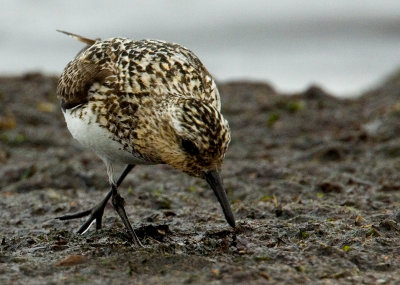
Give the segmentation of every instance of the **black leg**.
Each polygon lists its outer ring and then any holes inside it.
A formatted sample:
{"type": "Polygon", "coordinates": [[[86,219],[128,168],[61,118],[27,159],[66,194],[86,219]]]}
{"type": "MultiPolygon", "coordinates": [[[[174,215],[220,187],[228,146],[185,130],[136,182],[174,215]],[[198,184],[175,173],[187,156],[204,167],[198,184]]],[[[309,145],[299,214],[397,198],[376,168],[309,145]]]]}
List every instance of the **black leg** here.
{"type": "Polygon", "coordinates": [[[143,247],[143,246],[138,238],[131,225],[126,214],[124,207],[124,200],[119,194],[117,190],[117,187],[113,186],[112,189],[112,203],[115,209],[119,215],[130,235],[135,244],[140,246],[143,247]]]}
{"type": "Polygon", "coordinates": [[[82,225],[78,231],[79,235],[80,234],[84,233],[96,219],[96,229],[101,229],[102,218],[104,211],[106,205],[113,193],[113,189],[119,186],[123,181],[127,175],[133,168],[136,165],[127,165],[117,182],[117,185],[113,187],[107,194],[105,198],[96,206],[89,210],[73,214],[57,217],[55,218],[62,220],[67,220],[79,218],[90,215],[89,219],[82,225]]]}
{"type": "Polygon", "coordinates": [[[81,226],[77,232],[77,233],[82,234],[87,231],[95,219],[96,221],[96,229],[101,229],[102,225],[102,217],[104,213],[104,209],[108,201],[112,194],[112,190],[108,192],[106,196],[100,203],[90,210],[90,215],[88,220],[81,226]]]}

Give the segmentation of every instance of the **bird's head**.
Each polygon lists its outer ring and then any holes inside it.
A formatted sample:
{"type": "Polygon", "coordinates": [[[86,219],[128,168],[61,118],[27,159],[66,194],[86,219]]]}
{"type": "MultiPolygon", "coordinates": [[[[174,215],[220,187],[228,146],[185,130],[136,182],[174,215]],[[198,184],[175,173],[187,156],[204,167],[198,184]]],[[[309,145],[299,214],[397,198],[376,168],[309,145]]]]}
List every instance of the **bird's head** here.
{"type": "Polygon", "coordinates": [[[184,99],[179,101],[170,108],[170,125],[173,131],[172,153],[165,157],[167,163],[193,176],[204,178],[207,172],[212,171],[219,171],[230,141],[230,132],[228,123],[224,118],[218,109],[211,104],[201,101],[193,99],[184,99]]]}
{"type": "Polygon", "coordinates": [[[162,146],[158,151],[158,155],[163,162],[192,176],[199,177],[205,179],[211,187],[216,195],[223,209],[226,219],[231,226],[235,225],[234,218],[219,174],[222,163],[230,141],[230,131],[228,123],[224,118],[219,110],[210,103],[190,98],[188,99],[180,99],[173,104],[169,105],[163,130],[159,137],[163,139],[162,146]]]}

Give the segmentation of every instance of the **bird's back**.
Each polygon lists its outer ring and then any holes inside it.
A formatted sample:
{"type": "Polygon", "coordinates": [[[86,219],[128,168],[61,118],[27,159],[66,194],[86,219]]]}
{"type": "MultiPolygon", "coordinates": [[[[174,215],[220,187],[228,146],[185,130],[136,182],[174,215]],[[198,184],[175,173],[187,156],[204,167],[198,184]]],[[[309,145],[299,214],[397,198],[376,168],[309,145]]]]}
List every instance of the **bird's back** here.
{"type": "Polygon", "coordinates": [[[151,163],[158,163],[162,162],[153,151],[148,155],[149,140],[154,143],[157,139],[164,112],[169,112],[172,106],[183,99],[196,100],[201,104],[212,105],[220,111],[220,100],[218,91],[214,81],[209,73],[198,58],[189,50],[179,45],[156,40],[145,40],[135,41],[123,38],[112,38],[105,41],[84,39],[89,45],[78,54],[66,67],[60,78],[57,91],[68,127],[74,138],[95,151],[99,156],[109,158],[125,156],[125,153],[114,155],[121,149],[144,161],[151,163]],[[117,150],[107,148],[107,144],[114,145],[115,141],[117,150]],[[101,143],[104,137],[108,138],[110,142],[101,143]],[[97,135],[88,135],[92,133],[97,135]]]}
{"type": "Polygon", "coordinates": [[[123,38],[113,38],[103,41],[97,41],[77,55],[77,57],[68,64],[59,80],[58,93],[64,109],[68,109],[86,103],[92,99],[92,95],[99,91],[106,96],[140,96],[148,94],[152,96],[165,96],[172,95],[196,98],[200,100],[208,101],[218,109],[220,109],[220,102],[218,90],[212,77],[197,57],[189,50],[180,45],[157,40],[145,40],[135,41],[123,38]]]}

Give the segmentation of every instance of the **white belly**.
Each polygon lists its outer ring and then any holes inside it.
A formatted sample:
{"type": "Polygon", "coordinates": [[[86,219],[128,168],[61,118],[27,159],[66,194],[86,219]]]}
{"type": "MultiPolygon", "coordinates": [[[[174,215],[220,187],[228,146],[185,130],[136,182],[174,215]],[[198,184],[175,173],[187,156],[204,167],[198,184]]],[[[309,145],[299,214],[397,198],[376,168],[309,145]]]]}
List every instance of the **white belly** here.
{"type": "Polygon", "coordinates": [[[152,164],[139,157],[123,149],[123,146],[118,142],[111,139],[111,133],[106,129],[100,126],[96,122],[95,116],[90,108],[86,108],[85,113],[80,119],[79,114],[79,110],[73,111],[71,109],[63,111],[63,112],[67,126],[72,136],[84,146],[93,150],[104,161],[119,164],[152,164]]]}

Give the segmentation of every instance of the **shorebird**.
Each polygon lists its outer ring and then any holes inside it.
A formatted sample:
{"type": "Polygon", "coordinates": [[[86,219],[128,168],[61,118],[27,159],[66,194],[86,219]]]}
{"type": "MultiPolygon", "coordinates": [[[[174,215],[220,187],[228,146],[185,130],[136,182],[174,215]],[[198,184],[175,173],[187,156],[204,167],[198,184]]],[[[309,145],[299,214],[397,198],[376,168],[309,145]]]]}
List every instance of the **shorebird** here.
{"type": "Polygon", "coordinates": [[[205,179],[213,190],[221,206],[226,219],[230,226],[235,227],[235,220],[220,177],[220,169],[230,141],[230,131],[228,123],[221,114],[220,96],[213,78],[195,54],[181,45],[158,40],[133,40],[117,37],[104,40],[87,38],[64,31],[58,31],[78,39],[86,45],[72,61],[68,63],[58,82],[57,93],[68,129],[74,138],[82,144],[95,152],[105,164],[111,189],[101,202],[89,210],[56,218],[66,220],[89,216],[88,220],[79,228],[78,233],[82,234],[87,231],[92,223],[96,222],[96,229],[100,229],[105,206],[110,198],[114,207],[135,244],[141,245],[126,215],[123,198],[118,193],[118,187],[136,164],[167,164],[192,176],[205,179]],[[115,165],[124,165],[125,169],[119,178],[115,177],[114,169],[115,165]]]}

